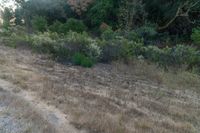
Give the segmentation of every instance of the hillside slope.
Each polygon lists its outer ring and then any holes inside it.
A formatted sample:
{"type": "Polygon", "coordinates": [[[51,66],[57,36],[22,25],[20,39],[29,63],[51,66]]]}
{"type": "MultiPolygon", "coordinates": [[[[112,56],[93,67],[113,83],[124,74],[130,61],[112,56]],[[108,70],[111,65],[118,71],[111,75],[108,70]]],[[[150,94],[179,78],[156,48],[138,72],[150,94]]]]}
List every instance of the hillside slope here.
{"type": "Polygon", "coordinates": [[[99,64],[92,68],[85,68],[68,65],[63,65],[50,60],[48,56],[34,54],[28,50],[12,49],[2,46],[0,46],[0,77],[5,80],[19,87],[15,92],[26,91],[28,93],[34,93],[38,99],[38,101],[42,101],[46,104],[54,107],[63,113],[67,115],[67,118],[73,126],[80,130],[86,130],[92,133],[170,133],[189,133],[198,132],[200,129],[200,80],[199,76],[184,72],[173,74],[171,72],[167,73],[154,66],[143,61],[135,61],[135,63],[127,65],[123,65],[122,63],[103,64],[99,64]]]}

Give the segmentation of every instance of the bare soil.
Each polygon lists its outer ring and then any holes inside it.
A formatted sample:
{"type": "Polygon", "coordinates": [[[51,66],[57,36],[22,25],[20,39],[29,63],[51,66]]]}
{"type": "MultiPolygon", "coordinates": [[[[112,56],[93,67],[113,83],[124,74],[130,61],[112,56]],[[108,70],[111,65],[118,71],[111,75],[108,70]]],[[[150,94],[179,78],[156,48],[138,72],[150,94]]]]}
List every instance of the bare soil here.
{"type": "MultiPolygon", "coordinates": [[[[0,77],[5,83],[5,79],[8,84],[14,84],[15,88],[10,91],[10,88],[6,89],[10,93],[12,92],[14,96],[19,97],[26,95],[22,100],[30,104],[35,113],[30,112],[30,115],[35,114],[40,117],[39,121],[46,125],[50,125],[52,132],[66,132],[110,133],[198,133],[200,130],[200,76],[183,71],[169,72],[165,72],[155,66],[144,61],[135,61],[128,65],[122,63],[102,64],[98,64],[92,68],[84,68],[76,66],[59,64],[51,60],[48,56],[35,54],[28,50],[16,49],[11,49],[0,45],[0,77]],[[54,112],[52,116],[50,112],[54,112]]],[[[45,127],[41,123],[40,126],[45,127]]],[[[33,120],[33,126],[35,126],[33,120]]],[[[15,108],[10,110],[15,110],[15,108]]]]}

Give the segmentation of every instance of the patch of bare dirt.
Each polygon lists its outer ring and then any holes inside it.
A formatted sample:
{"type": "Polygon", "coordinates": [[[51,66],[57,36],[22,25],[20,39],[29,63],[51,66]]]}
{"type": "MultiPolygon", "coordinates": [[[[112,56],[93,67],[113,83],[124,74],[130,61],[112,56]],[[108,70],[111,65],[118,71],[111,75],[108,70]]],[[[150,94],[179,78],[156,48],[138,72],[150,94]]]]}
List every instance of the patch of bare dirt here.
{"type": "MultiPolygon", "coordinates": [[[[20,87],[25,91],[34,92],[39,101],[43,101],[69,117],[66,119],[78,129],[83,129],[93,133],[150,133],[192,133],[200,131],[200,93],[199,95],[200,81],[199,76],[194,75],[186,72],[173,74],[164,72],[156,67],[148,64],[142,61],[137,61],[134,63],[127,66],[120,63],[114,63],[110,65],[99,64],[94,67],[89,69],[75,66],[68,66],[59,64],[51,60],[47,56],[41,55],[37,55],[25,50],[15,50],[4,47],[0,47],[0,77],[20,87]],[[185,78],[186,74],[188,78],[185,78]]],[[[21,92],[17,88],[14,92],[21,92]]]]}

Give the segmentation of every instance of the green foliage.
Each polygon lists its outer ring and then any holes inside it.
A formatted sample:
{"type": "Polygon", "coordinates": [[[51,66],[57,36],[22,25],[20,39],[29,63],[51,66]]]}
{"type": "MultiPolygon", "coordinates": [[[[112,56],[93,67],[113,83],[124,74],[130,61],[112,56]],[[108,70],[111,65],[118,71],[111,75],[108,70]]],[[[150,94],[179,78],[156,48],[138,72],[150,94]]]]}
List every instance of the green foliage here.
{"type": "Polygon", "coordinates": [[[23,12],[21,8],[17,8],[17,10],[16,8],[14,14],[15,20],[15,24],[18,25],[22,25],[23,23],[23,12]]]}
{"type": "Polygon", "coordinates": [[[62,29],[63,25],[61,22],[56,20],[52,25],[50,25],[48,29],[52,32],[62,33],[62,29]]]}
{"type": "Polygon", "coordinates": [[[110,40],[104,40],[101,42],[102,52],[101,60],[104,62],[110,62],[114,60],[123,59],[129,59],[143,54],[144,48],[143,43],[139,42],[131,41],[121,36],[115,36],[115,38],[110,40]]]}
{"type": "Polygon", "coordinates": [[[72,31],[80,33],[86,31],[87,28],[86,27],[82,21],[71,18],[67,20],[67,22],[63,25],[63,29],[66,31],[64,31],[65,33],[71,30],[72,31]]]}
{"type": "Polygon", "coordinates": [[[101,0],[99,1],[95,1],[93,5],[88,11],[87,13],[87,17],[89,20],[92,26],[96,26],[99,27],[101,23],[105,22],[106,23],[112,26],[113,27],[114,27],[116,22],[117,22],[117,14],[118,10],[117,8],[119,4],[119,0],[101,0]]]}
{"type": "Polygon", "coordinates": [[[3,12],[2,14],[3,24],[3,28],[8,29],[9,28],[11,23],[10,22],[13,17],[13,13],[11,8],[8,8],[6,7],[3,12]]]}
{"type": "Polygon", "coordinates": [[[54,49],[55,46],[57,42],[55,41],[57,40],[52,39],[51,34],[52,33],[46,32],[42,33],[40,33],[32,36],[31,38],[32,42],[32,47],[39,52],[50,53],[50,54],[55,52],[54,49]]]}
{"type": "Polygon", "coordinates": [[[105,41],[107,40],[103,40],[99,42],[101,43],[100,44],[102,51],[102,53],[100,59],[102,62],[111,62],[115,60],[118,60],[120,57],[120,48],[121,46],[119,45],[117,40],[113,40],[105,41]]]}
{"type": "Polygon", "coordinates": [[[78,33],[70,31],[65,38],[65,40],[70,48],[72,52],[72,53],[77,52],[83,53],[87,56],[95,60],[97,60],[101,54],[101,50],[99,46],[98,45],[98,41],[94,39],[93,39],[90,37],[89,36],[86,32],[80,33],[78,33]]]}
{"type": "Polygon", "coordinates": [[[25,20],[26,25],[27,24],[29,20],[33,18],[35,16],[44,16],[50,25],[53,21],[57,20],[63,22],[67,21],[65,20],[72,17],[76,17],[76,15],[68,4],[69,3],[65,0],[23,0],[19,2],[19,0],[14,0],[20,5],[16,8],[18,9],[17,12],[21,12],[20,14],[22,15],[18,16],[18,14],[16,14],[17,16],[15,17],[19,17],[23,19],[21,20],[25,20]]]}
{"type": "Polygon", "coordinates": [[[115,38],[115,32],[110,28],[109,28],[104,31],[103,32],[101,36],[101,38],[107,40],[111,40],[115,38]]]}
{"type": "Polygon", "coordinates": [[[145,2],[144,4],[142,0],[121,0],[119,8],[118,18],[119,22],[118,22],[121,29],[130,30],[136,27],[141,26],[145,23],[145,21],[147,14],[145,10],[144,9],[145,2]]]}
{"type": "Polygon", "coordinates": [[[191,40],[192,39],[194,43],[200,46],[200,28],[195,28],[195,30],[194,28],[191,36],[191,40]]]}
{"type": "Polygon", "coordinates": [[[54,58],[60,60],[67,60],[71,58],[76,53],[81,53],[86,56],[88,59],[85,59],[85,60],[82,62],[87,64],[87,62],[88,60],[89,59],[93,60],[94,62],[98,60],[101,54],[101,50],[99,46],[98,45],[98,41],[88,36],[87,33],[78,33],[70,31],[66,36],[60,36],[56,33],[49,32],[39,33],[32,36],[31,37],[30,39],[32,43],[32,48],[38,52],[47,53],[53,55],[54,58]]]}
{"type": "Polygon", "coordinates": [[[41,32],[43,32],[47,30],[47,19],[46,21],[45,17],[39,16],[35,16],[32,21],[33,28],[38,31],[41,32]]]}
{"type": "Polygon", "coordinates": [[[138,35],[139,34],[135,32],[137,31],[133,30],[131,31],[119,31],[115,34],[118,36],[122,36],[130,41],[137,42],[141,42],[139,43],[143,42],[143,38],[138,35]]]}
{"type": "Polygon", "coordinates": [[[28,38],[28,34],[26,34],[25,29],[25,28],[20,26],[16,26],[14,27],[10,27],[7,29],[3,29],[1,33],[2,41],[3,39],[3,44],[4,44],[11,47],[16,48],[19,46],[20,46],[24,45],[29,44],[31,43],[28,38]]]}
{"type": "Polygon", "coordinates": [[[144,25],[144,26],[137,28],[135,31],[139,38],[142,38],[145,44],[150,43],[152,39],[153,40],[157,34],[157,32],[155,26],[149,25],[144,25]]]}
{"type": "Polygon", "coordinates": [[[183,65],[185,65],[189,68],[197,67],[199,65],[200,61],[199,54],[200,54],[198,50],[190,46],[178,45],[177,46],[170,48],[159,49],[158,47],[154,46],[149,46],[145,48],[145,52],[144,54],[145,58],[149,60],[159,64],[159,66],[165,67],[165,68],[169,66],[174,66],[179,67],[183,65]]]}
{"type": "Polygon", "coordinates": [[[70,31],[75,31],[73,32],[81,33],[87,30],[87,28],[82,21],[72,18],[68,19],[66,23],[61,23],[60,21],[56,21],[51,25],[49,26],[49,30],[53,32],[61,33],[66,34],[70,31]]]}
{"type": "Polygon", "coordinates": [[[72,56],[72,61],[75,65],[79,65],[85,67],[91,67],[95,64],[94,63],[92,60],[92,58],[91,60],[88,56],[87,58],[84,54],[79,53],[75,53],[73,57],[72,56]]]}

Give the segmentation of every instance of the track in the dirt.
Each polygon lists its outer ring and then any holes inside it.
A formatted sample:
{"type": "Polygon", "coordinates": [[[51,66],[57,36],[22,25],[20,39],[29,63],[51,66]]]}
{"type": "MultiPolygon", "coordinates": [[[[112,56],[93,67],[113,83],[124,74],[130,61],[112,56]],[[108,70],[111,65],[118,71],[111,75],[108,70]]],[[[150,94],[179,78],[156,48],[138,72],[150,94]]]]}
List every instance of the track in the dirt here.
{"type": "Polygon", "coordinates": [[[70,125],[64,114],[55,108],[47,105],[41,101],[37,101],[37,99],[32,93],[24,91],[21,91],[17,93],[14,93],[15,89],[17,89],[13,85],[6,81],[0,79],[0,133],[37,133],[78,133],[82,132],[77,130],[71,125],[70,125]]]}

